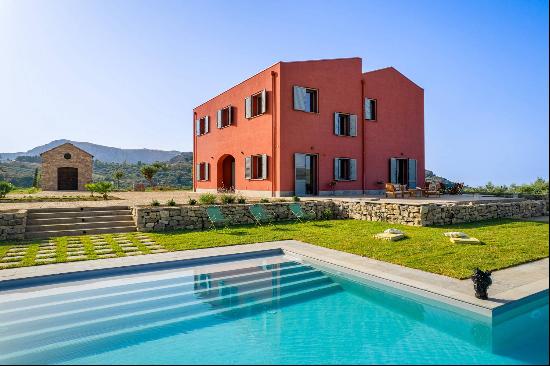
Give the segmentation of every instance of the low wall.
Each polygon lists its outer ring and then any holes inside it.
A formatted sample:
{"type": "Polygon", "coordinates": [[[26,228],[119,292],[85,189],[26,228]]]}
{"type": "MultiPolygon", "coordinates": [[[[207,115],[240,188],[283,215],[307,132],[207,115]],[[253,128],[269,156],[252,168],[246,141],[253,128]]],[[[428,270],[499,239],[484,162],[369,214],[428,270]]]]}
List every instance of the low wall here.
{"type": "Polygon", "coordinates": [[[415,226],[433,226],[455,224],[501,218],[527,218],[548,215],[548,199],[544,200],[523,200],[508,202],[469,202],[446,204],[403,204],[362,201],[343,201],[335,202],[338,217],[372,221],[383,221],[415,226]]]}
{"type": "Polygon", "coordinates": [[[23,240],[25,236],[26,225],[27,211],[25,210],[16,210],[12,211],[0,211],[0,240],[23,240]]]}
{"type": "MultiPolygon", "coordinates": [[[[210,223],[207,215],[205,206],[195,205],[187,205],[171,207],[167,206],[159,207],[133,207],[133,214],[136,225],[139,231],[157,231],[179,229],[187,229],[196,230],[210,227],[210,223]]],[[[229,205],[219,205],[221,211],[228,220],[229,225],[253,224],[254,220],[249,211],[250,204],[231,204],[229,205]]],[[[267,203],[262,205],[267,213],[272,217],[274,221],[286,221],[294,218],[290,211],[288,203],[267,203]]],[[[335,207],[332,201],[308,201],[302,203],[302,207],[306,210],[314,211],[316,218],[321,218],[324,210],[330,209],[333,214],[335,207]]]]}

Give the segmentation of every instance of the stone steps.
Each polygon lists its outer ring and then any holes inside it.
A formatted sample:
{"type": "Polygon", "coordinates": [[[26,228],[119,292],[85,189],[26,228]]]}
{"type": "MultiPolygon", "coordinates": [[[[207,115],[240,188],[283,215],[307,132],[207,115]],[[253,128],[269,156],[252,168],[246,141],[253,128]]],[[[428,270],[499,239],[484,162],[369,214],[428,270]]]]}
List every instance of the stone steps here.
{"type": "Polygon", "coordinates": [[[95,234],[120,233],[136,231],[136,228],[130,208],[126,206],[111,206],[107,207],[89,207],[34,209],[29,210],[27,216],[27,224],[25,237],[29,239],[95,234]]]}

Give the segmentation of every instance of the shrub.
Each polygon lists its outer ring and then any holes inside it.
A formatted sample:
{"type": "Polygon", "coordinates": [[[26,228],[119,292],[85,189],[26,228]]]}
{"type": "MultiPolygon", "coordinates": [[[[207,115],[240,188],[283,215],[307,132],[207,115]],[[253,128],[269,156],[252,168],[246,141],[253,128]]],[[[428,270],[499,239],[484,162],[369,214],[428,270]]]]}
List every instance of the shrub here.
{"type": "Polygon", "coordinates": [[[237,203],[241,204],[245,204],[246,203],[246,199],[243,197],[241,196],[237,198],[237,203]]]}
{"type": "Polygon", "coordinates": [[[141,173],[149,183],[150,187],[154,186],[153,185],[153,179],[160,169],[158,166],[152,165],[145,165],[140,168],[141,173]]]}
{"type": "Polygon", "coordinates": [[[325,208],[321,213],[321,218],[325,220],[328,220],[333,218],[333,211],[329,208],[325,208]]]}
{"type": "Polygon", "coordinates": [[[265,198],[262,198],[260,201],[260,203],[269,203],[270,202],[269,199],[265,198]]]}
{"type": "Polygon", "coordinates": [[[233,195],[229,194],[225,194],[221,196],[221,202],[224,204],[231,204],[235,203],[236,199],[237,198],[233,195]]]}
{"type": "Polygon", "coordinates": [[[154,199],[151,201],[151,206],[160,206],[160,204],[158,200],[154,199]]]}
{"type": "Polygon", "coordinates": [[[0,181],[0,198],[2,198],[4,197],[11,191],[15,188],[12,184],[6,181],[0,181]]]}
{"type": "Polygon", "coordinates": [[[294,202],[299,202],[300,201],[300,197],[296,196],[293,196],[292,199],[294,202]]]}
{"type": "Polygon", "coordinates": [[[108,195],[110,191],[111,192],[113,188],[113,184],[110,182],[101,181],[101,182],[94,183],[90,183],[85,185],[85,188],[90,191],[92,196],[94,192],[100,194],[106,200],[108,199],[108,195]]]}
{"type": "Polygon", "coordinates": [[[197,202],[198,201],[192,198],[189,198],[188,203],[190,205],[196,205],[197,202]]]}
{"type": "Polygon", "coordinates": [[[199,202],[202,204],[215,204],[216,202],[216,195],[209,193],[204,193],[206,194],[202,194],[199,198],[199,202]]]}
{"type": "Polygon", "coordinates": [[[169,206],[175,206],[176,204],[175,200],[173,198],[169,200],[168,199],[167,204],[169,206]]]}

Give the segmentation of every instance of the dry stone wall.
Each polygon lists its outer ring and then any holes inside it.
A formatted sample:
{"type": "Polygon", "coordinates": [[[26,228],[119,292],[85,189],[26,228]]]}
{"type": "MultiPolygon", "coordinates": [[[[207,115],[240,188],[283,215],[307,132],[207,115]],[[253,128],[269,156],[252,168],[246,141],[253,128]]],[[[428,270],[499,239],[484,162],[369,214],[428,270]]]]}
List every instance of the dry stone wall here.
{"type": "MultiPolygon", "coordinates": [[[[134,220],[139,231],[158,231],[180,229],[198,230],[210,227],[210,225],[206,211],[206,207],[198,205],[187,205],[172,207],[135,207],[133,210],[134,220]]],[[[228,220],[229,225],[253,224],[254,220],[249,211],[250,204],[232,204],[230,205],[219,205],[221,211],[228,220]]],[[[262,205],[267,213],[272,217],[274,221],[284,221],[294,219],[287,203],[267,203],[262,205]]],[[[325,210],[329,209],[331,213],[334,213],[335,205],[330,201],[309,201],[301,203],[305,210],[314,211],[316,218],[321,218],[325,210]]]]}
{"type": "Polygon", "coordinates": [[[20,240],[24,239],[25,235],[26,226],[27,210],[18,210],[16,211],[0,211],[0,240],[20,240]]]}

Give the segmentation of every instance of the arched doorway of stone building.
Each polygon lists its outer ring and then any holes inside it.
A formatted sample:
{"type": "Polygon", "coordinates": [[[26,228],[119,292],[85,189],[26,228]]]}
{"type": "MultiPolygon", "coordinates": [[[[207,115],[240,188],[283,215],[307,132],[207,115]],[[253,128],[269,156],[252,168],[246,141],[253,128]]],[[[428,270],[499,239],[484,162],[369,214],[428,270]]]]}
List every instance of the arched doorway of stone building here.
{"type": "Polygon", "coordinates": [[[217,166],[217,186],[218,190],[231,191],[235,191],[235,159],[232,155],[226,154],[221,157],[218,161],[217,166]]]}
{"type": "Polygon", "coordinates": [[[70,167],[59,167],[57,173],[57,182],[58,190],[78,190],[78,168],[70,167]]]}

